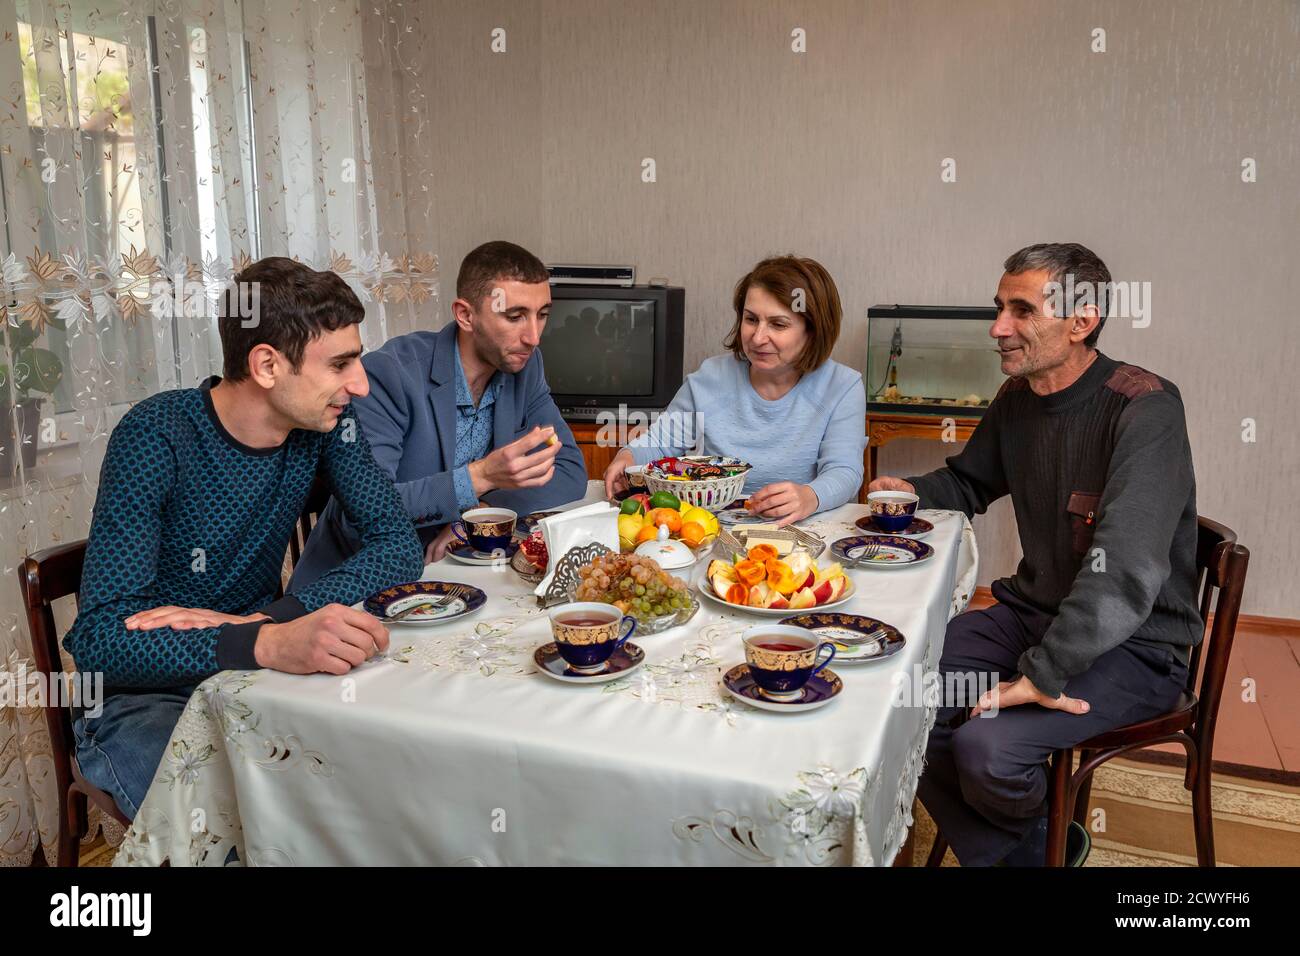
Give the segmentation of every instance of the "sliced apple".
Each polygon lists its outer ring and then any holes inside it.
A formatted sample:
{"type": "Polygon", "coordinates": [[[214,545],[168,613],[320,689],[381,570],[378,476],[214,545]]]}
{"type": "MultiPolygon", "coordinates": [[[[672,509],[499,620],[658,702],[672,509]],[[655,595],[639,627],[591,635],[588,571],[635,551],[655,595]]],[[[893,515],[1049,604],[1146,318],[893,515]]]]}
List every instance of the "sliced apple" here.
{"type": "Polygon", "coordinates": [[[750,587],[748,605],[754,607],[765,607],[772,591],[764,580],[750,587]]]}
{"type": "Polygon", "coordinates": [[[789,603],[790,609],[804,609],[813,607],[816,603],[815,597],[810,589],[805,587],[794,594],[789,603]]]}
{"type": "Polygon", "coordinates": [[[835,601],[842,597],[848,586],[848,579],[842,575],[830,579],[827,583],[831,586],[832,590],[829,600],[829,602],[835,601]]]}
{"type": "Polygon", "coordinates": [[[841,565],[837,561],[818,571],[817,578],[817,584],[843,576],[843,570],[841,565]]]}
{"type": "Polygon", "coordinates": [[[790,604],[787,598],[779,592],[775,592],[771,602],[767,606],[773,609],[788,609],[790,604]]]}
{"type": "Polygon", "coordinates": [[[715,559],[709,563],[706,574],[712,580],[715,576],[720,575],[732,581],[736,580],[735,564],[715,559]]]}
{"type": "Polygon", "coordinates": [[[790,568],[793,578],[797,581],[803,581],[809,571],[815,569],[815,565],[810,555],[804,551],[794,551],[785,558],[785,562],[790,568]]]}
{"type": "Polygon", "coordinates": [[[821,604],[825,603],[829,600],[832,593],[832,586],[830,582],[826,580],[812,589],[813,596],[816,604],[821,604]]]}
{"type": "Polygon", "coordinates": [[[724,600],[727,600],[727,595],[731,586],[737,583],[734,578],[730,579],[721,574],[715,574],[710,577],[710,582],[715,593],[724,600]]]}

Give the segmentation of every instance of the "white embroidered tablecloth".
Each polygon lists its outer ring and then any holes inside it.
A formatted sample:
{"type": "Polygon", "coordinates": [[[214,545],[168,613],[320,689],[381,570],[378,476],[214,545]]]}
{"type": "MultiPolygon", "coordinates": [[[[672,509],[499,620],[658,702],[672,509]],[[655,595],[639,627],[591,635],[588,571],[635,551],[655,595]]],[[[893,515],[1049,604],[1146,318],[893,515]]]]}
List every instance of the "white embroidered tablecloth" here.
{"type": "MultiPolygon", "coordinates": [[[[562,865],[890,864],[904,839],[934,708],[919,691],[938,660],[947,619],[964,608],[974,587],[977,557],[971,524],[958,512],[925,512],[936,528],[927,540],[937,555],[918,568],[850,572],[858,591],[843,611],[867,614],[897,626],[908,639],[902,652],[878,663],[835,667],[846,686],[838,701],[804,714],[772,714],[735,702],[719,689],[719,674],[744,658],[739,633],[763,619],[705,601],[692,622],[663,634],[631,638],[646,651],[647,665],[625,680],[594,687],[566,686],[534,671],[532,651],[550,639],[548,621],[526,585],[512,570],[463,566],[449,560],[427,567],[424,578],[465,582],[482,588],[490,599],[476,615],[441,627],[393,626],[390,652],[343,676],[224,671],[202,684],[189,703],[115,864],[222,865],[232,849],[249,865],[469,864],[562,865]]],[[[848,534],[866,507],[852,503],[801,524],[831,540],[848,534]]]]}

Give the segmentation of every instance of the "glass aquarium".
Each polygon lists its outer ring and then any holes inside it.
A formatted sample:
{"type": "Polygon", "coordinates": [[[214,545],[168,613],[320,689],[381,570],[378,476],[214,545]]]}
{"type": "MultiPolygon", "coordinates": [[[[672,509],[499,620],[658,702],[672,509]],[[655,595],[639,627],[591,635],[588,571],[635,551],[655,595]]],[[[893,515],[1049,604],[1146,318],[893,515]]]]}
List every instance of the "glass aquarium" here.
{"type": "Polygon", "coordinates": [[[1005,380],[994,340],[987,334],[998,312],[994,307],[953,307],[949,306],[881,305],[868,308],[868,338],[864,380],[869,411],[931,414],[979,418],[1005,380]]]}

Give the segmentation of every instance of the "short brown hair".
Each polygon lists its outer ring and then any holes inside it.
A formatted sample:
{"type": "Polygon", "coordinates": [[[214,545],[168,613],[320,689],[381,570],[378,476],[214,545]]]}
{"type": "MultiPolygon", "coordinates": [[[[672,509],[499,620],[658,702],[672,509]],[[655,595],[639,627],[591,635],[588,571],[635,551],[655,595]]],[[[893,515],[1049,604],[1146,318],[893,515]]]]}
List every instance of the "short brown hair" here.
{"type": "Polygon", "coordinates": [[[475,248],[462,261],[456,283],[456,295],[476,307],[490,292],[494,283],[503,280],[510,280],[533,284],[549,281],[550,275],[544,264],[532,253],[520,246],[506,241],[490,241],[475,248]]]}
{"type": "Polygon", "coordinates": [[[765,258],[737,283],[733,298],[735,321],[724,343],[724,347],[732,351],[738,360],[743,360],[744,356],[740,333],[746,295],[751,286],[757,285],[772,295],[794,314],[804,316],[810,339],[795,364],[798,371],[808,373],[820,367],[831,355],[840,331],[842,308],[837,287],[827,270],[814,259],[789,255],[765,258]],[[802,292],[802,309],[796,308],[796,292],[802,292]]]}
{"type": "Polygon", "coordinates": [[[307,344],[324,333],[360,323],[364,317],[364,308],[355,293],[336,272],[316,270],[286,257],[268,257],[255,262],[235,275],[232,284],[227,286],[218,300],[217,321],[223,352],[223,375],[228,381],[237,382],[249,377],[248,354],[258,344],[268,344],[286,356],[295,373],[300,370],[307,344]]]}

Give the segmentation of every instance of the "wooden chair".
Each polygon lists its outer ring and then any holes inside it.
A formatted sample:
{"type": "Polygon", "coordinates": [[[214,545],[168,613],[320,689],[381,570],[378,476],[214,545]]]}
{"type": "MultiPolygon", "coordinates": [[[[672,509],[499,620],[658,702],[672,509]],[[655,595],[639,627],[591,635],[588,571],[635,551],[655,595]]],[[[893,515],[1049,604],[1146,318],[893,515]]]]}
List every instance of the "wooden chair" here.
{"type": "MultiPolygon", "coordinates": [[[[1068,826],[1071,819],[1086,828],[1093,771],[1107,761],[1125,753],[1168,742],[1181,744],[1188,758],[1183,787],[1192,792],[1194,829],[1199,866],[1215,866],[1211,788],[1213,742],[1219,707],[1237,623],[1250,553],[1238,543],[1234,531],[1210,519],[1199,517],[1196,561],[1201,618],[1208,623],[1204,640],[1192,651],[1185,690],[1173,709],[1166,714],[1093,737],[1077,746],[1056,751],[1050,761],[1047,866],[1063,866],[1068,826]],[[1199,698],[1195,689],[1203,651],[1206,663],[1200,677],[1199,698]],[[1079,769],[1073,770],[1075,749],[1080,753],[1079,769]]],[[[926,865],[938,867],[949,844],[939,833],[926,865]]]]}
{"type": "MultiPolygon", "coordinates": [[[[52,694],[55,681],[60,679],[63,669],[52,607],[54,601],[67,596],[76,598],[80,587],[86,544],[84,540],[38,552],[25,558],[18,570],[20,587],[24,600],[36,665],[45,677],[52,694]]],[[[57,866],[75,867],[79,859],[79,846],[88,831],[88,800],[125,826],[131,823],[120,811],[111,796],[84,779],[76,762],[71,710],[49,699],[44,709],[51,747],[59,805],[57,866]]]]}
{"type": "Polygon", "coordinates": [[[290,568],[296,567],[306,543],[316,522],[331,498],[331,490],[326,481],[318,475],[315,479],[301,513],[296,527],[290,538],[289,546],[290,568]]]}

